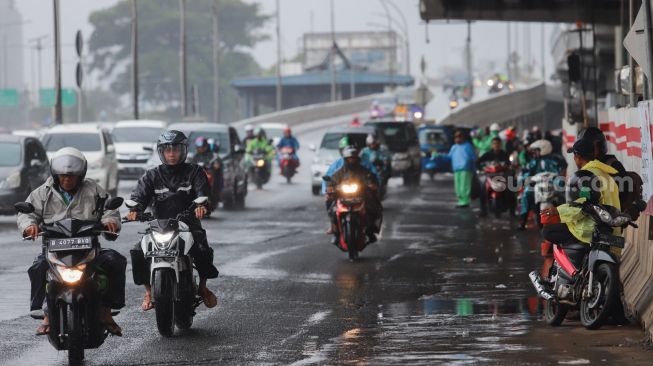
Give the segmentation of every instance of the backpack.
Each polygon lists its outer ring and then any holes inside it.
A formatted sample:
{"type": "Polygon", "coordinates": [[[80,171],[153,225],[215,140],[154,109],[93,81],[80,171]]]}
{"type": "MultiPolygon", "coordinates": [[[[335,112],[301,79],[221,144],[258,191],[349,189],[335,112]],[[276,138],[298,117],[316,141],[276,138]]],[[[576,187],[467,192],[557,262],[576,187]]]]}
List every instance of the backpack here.
{"type": "Polygon", "coordinates": [[[619,172],[613,176],[619,189],[619,198],[622,211],[630,214],[631,218],[635,221],[639,218],[640,212],[634,204],[636,202],[642,199],[643,185],[643,181],[640,175],[633,171],[626,171],[622,164],[613,156],[609,156],[604,163],[616,168],[619,172]]]}

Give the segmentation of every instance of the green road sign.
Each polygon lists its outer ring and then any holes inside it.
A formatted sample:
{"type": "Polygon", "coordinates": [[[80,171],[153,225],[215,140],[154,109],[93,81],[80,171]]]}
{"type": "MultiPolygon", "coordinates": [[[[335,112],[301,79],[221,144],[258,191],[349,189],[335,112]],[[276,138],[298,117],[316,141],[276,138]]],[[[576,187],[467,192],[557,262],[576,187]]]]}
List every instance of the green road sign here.
{"type": "Polygon", "coordinates": [[[18,91],[15,89],[0,89],[0,107],[17,107],[19,103],[19,98],[18,91]]]}
{"type": "MultiPolygon", "coordinates": [[[[39,93],[40,105],[42,107],[54,107],[56,100],[56,94],[54,88],[50,88],[48,89],[41,89],[39,93]]],[[[62,91],[62,105],[65,107],[73,106],[76,105],[77,99],[77,95],[75,89],[63,88],[62,91]]]]}

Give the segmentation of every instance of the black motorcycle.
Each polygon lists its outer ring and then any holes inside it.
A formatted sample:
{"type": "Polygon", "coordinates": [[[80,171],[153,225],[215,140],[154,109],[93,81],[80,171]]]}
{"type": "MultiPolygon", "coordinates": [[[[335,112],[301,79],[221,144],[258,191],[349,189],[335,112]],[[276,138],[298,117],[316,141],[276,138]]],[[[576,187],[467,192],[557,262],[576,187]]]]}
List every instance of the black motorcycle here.
{"type": "Polygon", "coordinates": [[[256,185],[257,189],[262,189],[262,186],[268,182],[270,178],[271,172],[271,165],[266,152],[262,149],[255,149],[252,154],[252,165],[250,168],[250,176],[253,181],[256,185]]]}
{"type": "MultiPolygon", "coordinates": [[[[96,270],[95,262],[100,250],[99,235],[104,234],[117,235],[106,232],[100,221],[105,210],[114,210],[122,205],[123,199],[118,196],[110,199],[106,196],[96,198],[97,220],[89,221],[68,218],[49,224],[41,224],[39,230],[42,237],[42,250],[48,264],[46,295],[47,309],[50,324],[49,341],[55,349],[68,351],[69,364],[73,365],[82,364],[85,349],[92,349],[101,346],[109,333],[100,318],[102,307],[100,299],[100,284],[103,280],[96,270]]],[[[15,203],[16,211],[26,214],[34,213],[35,209],[32,204],[25,202],[15,203]]]]}

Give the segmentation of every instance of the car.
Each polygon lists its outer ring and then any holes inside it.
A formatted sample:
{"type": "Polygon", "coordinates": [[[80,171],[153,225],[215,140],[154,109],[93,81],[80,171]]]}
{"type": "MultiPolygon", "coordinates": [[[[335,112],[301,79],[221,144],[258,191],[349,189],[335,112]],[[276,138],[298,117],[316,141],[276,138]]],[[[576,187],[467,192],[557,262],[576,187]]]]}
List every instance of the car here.
{"type": "Polygon", "coordinates": [[[167,123],[162,121],[148,120],[129,120],[117,122],[111,131],[111,134],[115,144],[120,179],[136,179],[141,177],[145,171],[146,164],[152,155],[152,150],[149,149],[163,131],[166,129],[167,123]],[[148,148],[147,151],[144,147],[148,148]]]}
{"type": "Polygon", "coordinates": [[[56,125],[47,130],[40,140],[50,158],[55,152],[64,147],[73,147],[81,151],[85,156],[88,162],[86,177],[94,180],[105,189],[113,196],[117,195],[119,179],[118,172],[118,162],[116,158],[116,150],[110,134],[108,130],[104,128],[98,123],[77,123],[73,124],[56,125]]]}
{"type": "Polygon", "coordinates": [[[49,161],[45,150],[40,141],[34,137],[18,136],[8,134],[4,135],[0,135],[0,214],[5,215],[15,215],[14,204],[19,201],[24,201],[32,191],[44,183],[50,175],[49,161]]]}
{"type": "Polygon", "coordinates": [[[403,176],[404,185],[419,185],[421,177],[421,151],[415,124],[412,122],[400,122],[388,120],[373,120],[365,123],[365,126],[375,127],[383,137],[388,148],[392,156],[392,176],[403,176]]]}
{"type": "MultiPolygon", "coordinates": [[[[195,153],[196,148],[193,142],[197,137],[204,137],[208,139],[212,138],[219,142],[219,154],[222,159],[224,186],[221,197],[224,208],[229,209],[245,207],[245,200],[247,193],[247,174],[244,164],[244,157],[245,149],[242,147],[240,139],[235,128],[224,124],[205,122],[182,122],[180,123],[173,123],[167,128],[178,130],[184,133],[189,138],[189,148],[188,159],[191,160],[195,153]]],[[[158,161],[156,165],[161,164],[158,161]]]]}
{"type": "Polygon", "coordinates": [[[396,107],[398,103],[398,99],[396,95],[387,93],[389,94],[384,94],[374,100],[373,104],[371,108],[373,108],[374,102],[380,107],[384,114],[378,118],[392,118],[396,107]]]}
{"type": "MultiPolygon", "coordinates": [[[[374,127],[362,127],[333,127],[327,130],[323,136],[319,148],[309,146],[310,149],[316,152],[311,167],[311,186],[313,195],[319,195],[322,187],[322,178],[327,171],[330,165],[340,157],[339,146],[340,141],[344,136],[348,137],[351,143],[361,149],[366,146],[366,139],[368,135],[376,133],[382,140],[382,136],[376,132],[374,127]]],[[[382,145],[385,142],[380,141],[382,145]]]]}
{"type": "Polygon", "coordinates": [[[274,147],[276,147],[279,142],[284,135],[283,132],[286,128],[290,128],[287,124],[283,123],[262,123],[257,126],[263,129],[268,139],[271,139],[274,147]]]}
{"type": "Polygon", "coordinates": [[[434,154],[447,154],[453,143],[454,127],[447,125],[432,125],[423,125],[419,127],[418,132],[422,157],[422,171],[425,172],[433,179],[435,173],[447,172],[451,171],[451,165],[449,161],[434,154]]]}

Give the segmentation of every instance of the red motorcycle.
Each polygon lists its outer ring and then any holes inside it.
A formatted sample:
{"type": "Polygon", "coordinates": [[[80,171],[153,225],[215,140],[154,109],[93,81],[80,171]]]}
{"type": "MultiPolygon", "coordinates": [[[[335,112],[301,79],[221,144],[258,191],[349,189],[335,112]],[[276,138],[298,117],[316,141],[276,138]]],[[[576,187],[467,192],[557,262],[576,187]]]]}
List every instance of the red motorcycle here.
{"type": "MultiPolygon", "coordinates": [[[[357,259],[360,253],[366,246],[366,241],[365,228],[366,228],[365,191],[366,187],[361,183],[356,181],[345,181],[335,187],[337,224],[340,235],[338,246],[343,252],[347,252],[350,260],[353,261],[357,259]]],[[[330,177],[323,177],[327,183],[331,181],[330,177]]]]}
{"type": "Polygon", "coordinates": [[[282,147],[280,150],[280,154],[279,163],[281,174],[287,179],[287,183],[291,183],[291,179],[296,173],[297,169],[299,165],[299,161],[295,157],[295,149],[291,147],[282,147]]]}
{"type": "Polygon", "coordinates": [[[511,167],[504,164],[486,164],[481,173],[484,178],[484,196],[482,199],[486,199],[486,206],[489,212],[493,212],[497,218],[504,212],[509,211],[513,215],[515,211],[516,201],[513,193],[508,190],[508,179],[511,175],[511,167]]]}

